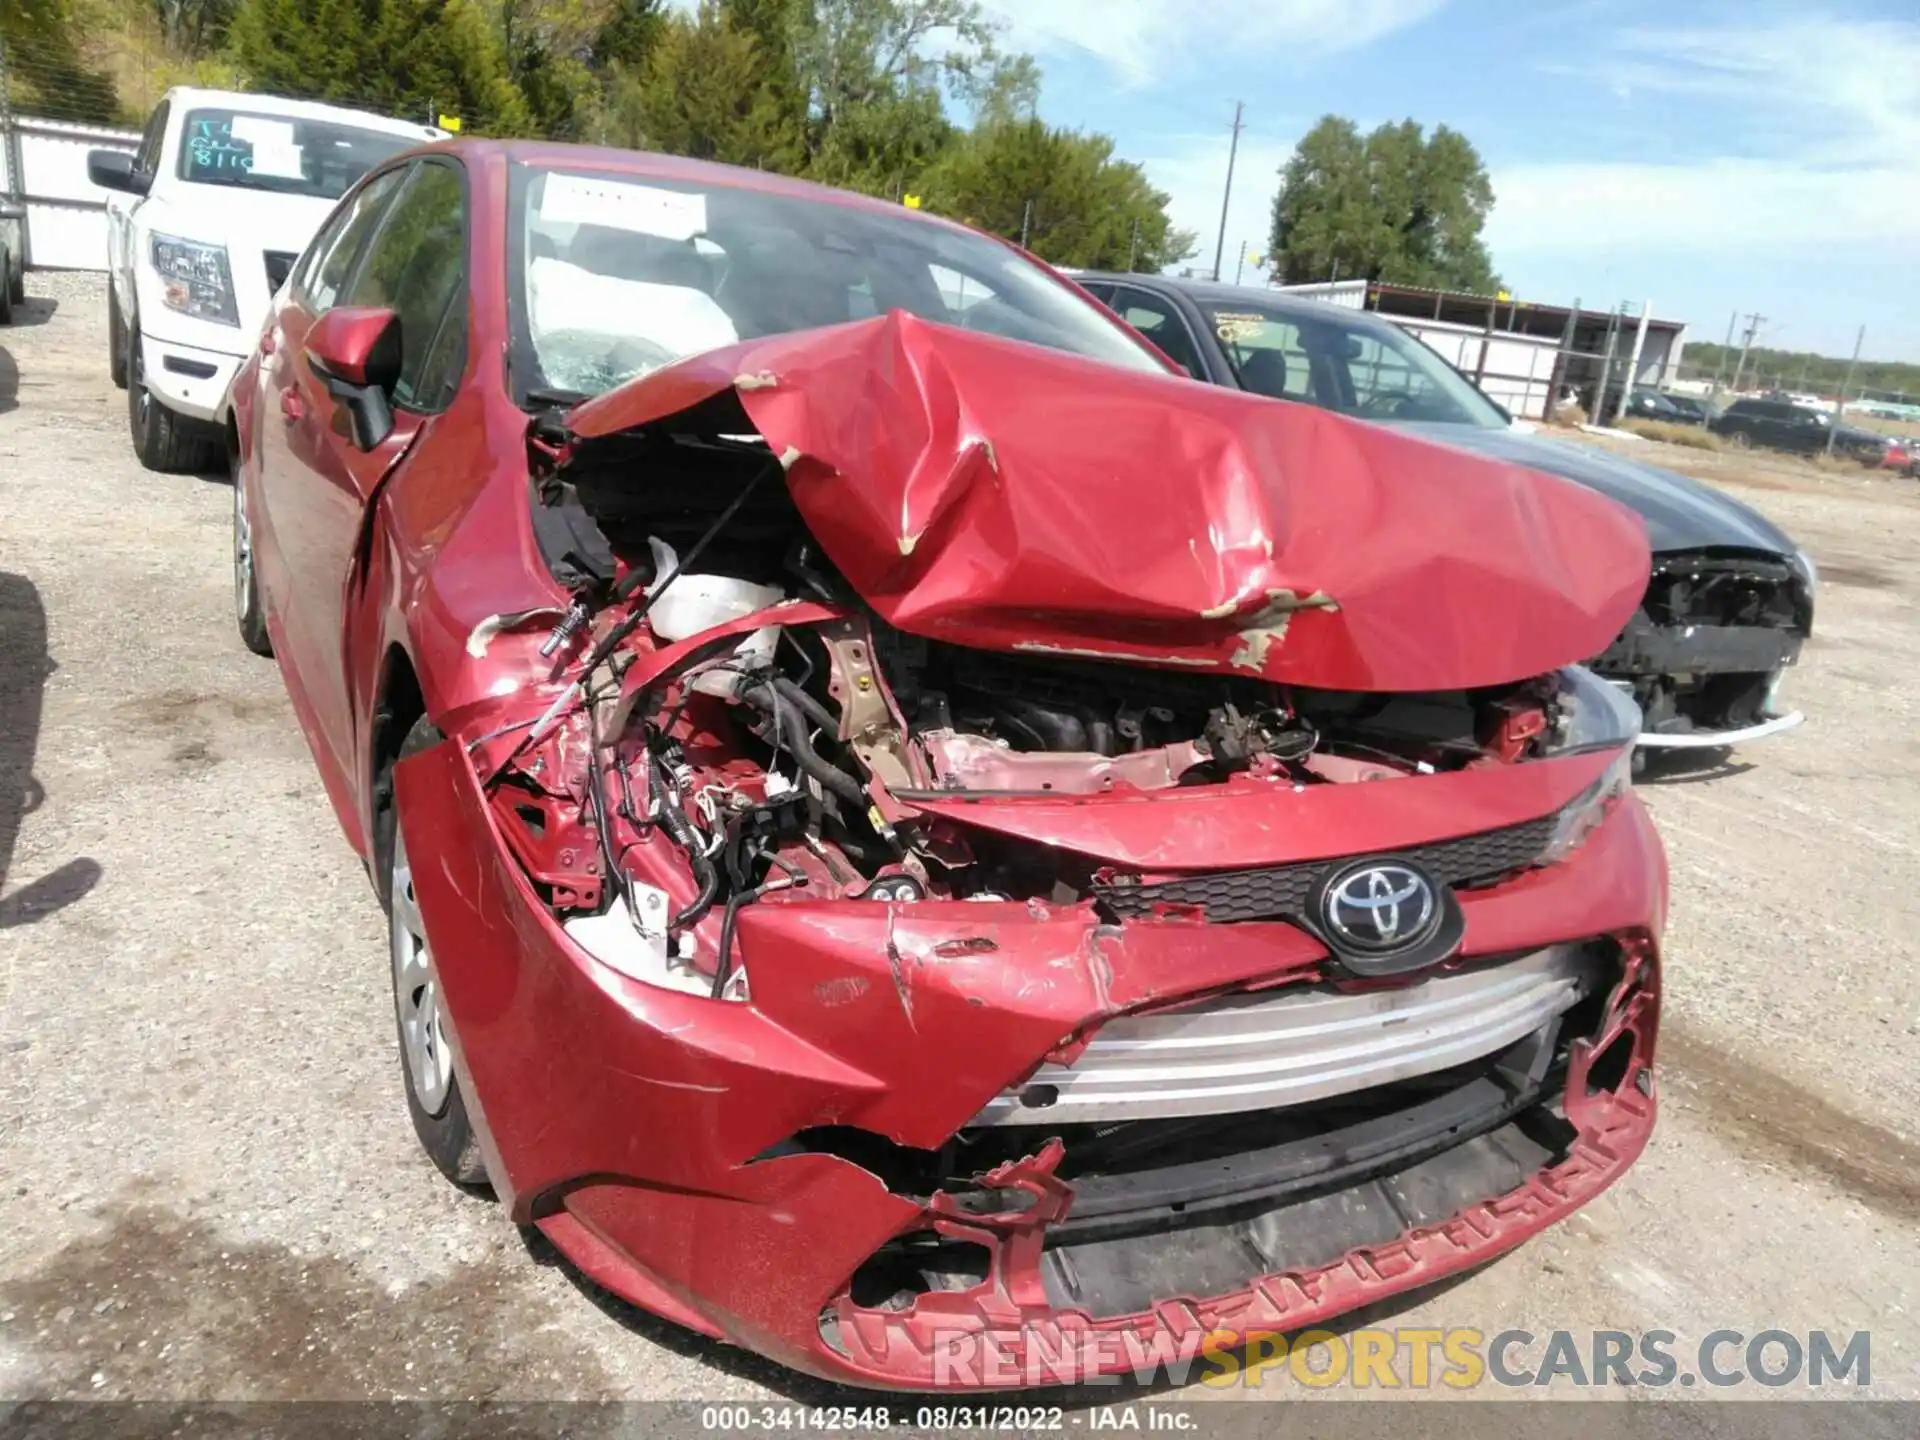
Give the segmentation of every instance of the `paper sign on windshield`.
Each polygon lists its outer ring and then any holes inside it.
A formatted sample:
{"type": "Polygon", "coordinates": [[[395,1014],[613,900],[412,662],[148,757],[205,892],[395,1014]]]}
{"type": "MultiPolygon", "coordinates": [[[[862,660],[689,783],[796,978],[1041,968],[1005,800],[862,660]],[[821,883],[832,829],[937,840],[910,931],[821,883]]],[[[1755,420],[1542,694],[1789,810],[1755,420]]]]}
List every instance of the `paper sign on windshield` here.
{"type": "Polygon", "coordinates": [[[549,173],[539,209],[544,221],[565,224],[593,224],[685,242],[706,231],[706,196],[604,179],[549,173]]]}

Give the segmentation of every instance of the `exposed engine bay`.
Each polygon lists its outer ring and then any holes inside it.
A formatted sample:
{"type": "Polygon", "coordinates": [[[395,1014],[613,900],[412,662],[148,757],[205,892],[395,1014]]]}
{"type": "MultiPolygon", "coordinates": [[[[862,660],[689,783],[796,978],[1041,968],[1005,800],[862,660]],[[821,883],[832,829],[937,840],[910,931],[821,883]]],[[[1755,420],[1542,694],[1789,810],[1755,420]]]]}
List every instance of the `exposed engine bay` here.
{"type": "MultiPolygon", "coordinates": [[[[475,743],[501,832],[572,938],[630,977],[719,998],[744,998],[749,983],[733,952],[740,908],[799,899],[1006,900],[1094,906],[1115,921],[1157,902],[1155,879],[924,811],[927,801],[1141,794],[1222,786],[1342,787],[1529,761],[1565,744],[1571,722],[1558,675],[1482,690],[1421,694],[1348,693],[1284,686],[1253,676],[1120,663],[1079,654],[995,652],[908,634],[889,626],[833,569],[798,516],[764,444],[615,436],[616,463],[537,474],[535,528],[552,571],[576,596],[543,645],[559,691],[545,713],[475,743]],[[635,487],[615,477],[630,466],[686,465],[700,463],[702,486],[635,487]],[[627,646],[643,624],[655,649],[627,646]]],[[[1535,828],[1439,869],[1446,881],[1481,882],[1536,861],[1551,817],[1535,828]]],[[[1220,906],[1214,919],[1291,916],[1283,875],[1271,904],[1220,906]]],[[[1170,899],[1208,914],[1207,899],[1170,899]]]]}

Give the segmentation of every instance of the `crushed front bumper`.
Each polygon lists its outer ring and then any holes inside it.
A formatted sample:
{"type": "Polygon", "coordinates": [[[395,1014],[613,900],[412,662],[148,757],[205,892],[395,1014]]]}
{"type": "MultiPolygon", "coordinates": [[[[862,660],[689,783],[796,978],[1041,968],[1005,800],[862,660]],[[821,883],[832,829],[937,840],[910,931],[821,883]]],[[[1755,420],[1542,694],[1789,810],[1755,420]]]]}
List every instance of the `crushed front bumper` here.
{"type": "Polygon", "coordinates": [[[1088,1209],[1076,1214],[1072,1145],[1045,1129],[992,1128],[1017,1148],[968,1187],[918,1192],[852,1155],[935,1156],[1044,1065],[1072,1065],[1112,1015],[1167,1009],[1210,995],[1321,979],[1324,950],[1309,934],[1284,923],[1213,924],[1169,917],[1105,924],[1086,906],[975,902],[759,904],[740,913],[739,947],[752,987],[751,1003],[716,1001],[639,984],[600,966],[568,940],[506,853],[461,750],[448,743],[401,763],[395,783],[450,1019],[457,1074],[498,1192],[516,1222],[536,1224],[596,1283],[682,1324],[834,1380],[890,1388],[1005,1387],[1126,1371],[1258,1329],[1298,1328],[1482,1262],[1577,1209],[1632,1164],[1653,1125],[1659,933],[1664,921],[1665,861],[1645,811],[1629,795],[1565,862],[1462,894],[1467,956],[1493,961],[1576,940],[1608,944],[1619,958],[1550,1086],[1479,1113],[1484,1137],[1514,1124],[1553,1126],[1551,1143],[1494,1161],[1499,1141],[1410,1150],[1389,1145],[1335,1187],[1367,1223],[1334,1225],[1299,1208],[1323,1203],[1286,1187],[1239,1191],[1211,1219],[1276,1236],[1270,1251],[1199,1244],[1195,1229],[1141,1224],[1140,1194],[1087,1184],[1088,1209]],[[919,1240],[972,1253],[979,1273],[908,1300],[863,1283],[877,1257],[919,1240]]]}

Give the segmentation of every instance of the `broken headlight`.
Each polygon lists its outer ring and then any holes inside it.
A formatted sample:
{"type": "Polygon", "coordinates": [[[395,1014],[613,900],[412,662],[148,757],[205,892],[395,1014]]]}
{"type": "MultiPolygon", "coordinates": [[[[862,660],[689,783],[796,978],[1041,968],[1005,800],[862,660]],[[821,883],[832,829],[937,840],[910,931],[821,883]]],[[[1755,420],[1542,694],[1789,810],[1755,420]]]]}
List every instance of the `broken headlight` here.
{"type": "Polygon", "coordinates": [[[1818,569],[1812,557],[1804,550],[1797,550],[1792,557],[1792,564],[1799,572],[1805,581],[1810,596],[1817,591],[1818,581],[1818,569]]]}
{"type": "Polygon", "coordinates": [[[169,309],[216,323],[237,326],[239,322],[226,247],[157,234],[150,236],[150,251],[153,266],[162,283],[162,299],[169,309]]]}
{"type": "Polygon", "coordinates": [[[1632,748],[1622,751],[1596,781],[1559,812],[1552,832],[1542,850],[1538,864],[1552,864],[1566,859],[1605,818],[1615,801],[1625,794],[1631,783],[1632,748]]]}
{"type": "Polygon", "coordinates": [[[1569,666],[1560,672],[1560,690],[1557,700],[1557,714],[1550,747],[1550,754],[1575,754],[1629,745],[1636,739],[1642,728],[1642,713],[1630,694],[1581,666],[1569,666]]]}
{"type": "Polygon", "coordinates": [[[1560,812],[1539,860],[1548,865],[1565,859],[1605,817],[1614,802],[1630,787],[1633,744],[1642,727],[1642,713],[1630,695],[1581,666],[1562,669],[1552,753],[1563,755],[1618,748],[1619,753],[1596,780],[1560,812]]]}

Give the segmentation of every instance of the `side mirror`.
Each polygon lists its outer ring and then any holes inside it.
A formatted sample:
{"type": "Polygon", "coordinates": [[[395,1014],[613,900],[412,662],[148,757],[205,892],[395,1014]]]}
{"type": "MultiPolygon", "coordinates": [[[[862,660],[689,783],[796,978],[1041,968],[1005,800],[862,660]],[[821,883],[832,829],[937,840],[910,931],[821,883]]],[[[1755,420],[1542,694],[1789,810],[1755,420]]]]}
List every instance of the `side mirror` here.
{"type": "Polygon", "coordinates": [[[330,310],[317,320],[307,335],[305,358],[329,393],[344,404],[351,420],[353,444],[368,452],[381,443],[393,429],[391,394],[401,372],[401,327],[398,315],[390,309],[343,307],[330,310]]]}
{"type": "Polygon", "coordinates": [[[106,149],[95,149],[88,152],[87,169],[89,181],[103,188],[137,196],[145,196],[150,189],[153,176],[136,168],[134,154],[125,151],[106,149]]]}

